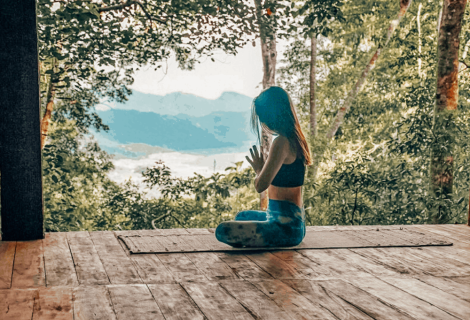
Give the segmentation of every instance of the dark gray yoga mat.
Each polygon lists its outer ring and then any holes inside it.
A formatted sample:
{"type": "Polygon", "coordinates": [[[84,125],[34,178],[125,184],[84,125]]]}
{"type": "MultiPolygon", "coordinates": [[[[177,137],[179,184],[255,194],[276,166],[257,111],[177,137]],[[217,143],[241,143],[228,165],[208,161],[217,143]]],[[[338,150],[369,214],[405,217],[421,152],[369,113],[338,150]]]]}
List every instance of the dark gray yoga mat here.
{"type": "Polygon", "coordinates": [[[191,231],[192,229],[176,229],[131,231],[127,234],[123,232],[118,236],[133,254],[156,253],[208,252],[235,251],[262,251],[286,249],[294,250],[301,249],[320,249],[353,248],[400,247],[443,246],[448,246],[453,244],[435,235],[426,234],[420,231],[403,228],[375,228],[356,230],[330,230],[320,231],[307,228],[306,235],[302,243],[294,247],[284,247],[234,248],[218,241],[211,229],[193,229],[198,231],[191,231]]]}

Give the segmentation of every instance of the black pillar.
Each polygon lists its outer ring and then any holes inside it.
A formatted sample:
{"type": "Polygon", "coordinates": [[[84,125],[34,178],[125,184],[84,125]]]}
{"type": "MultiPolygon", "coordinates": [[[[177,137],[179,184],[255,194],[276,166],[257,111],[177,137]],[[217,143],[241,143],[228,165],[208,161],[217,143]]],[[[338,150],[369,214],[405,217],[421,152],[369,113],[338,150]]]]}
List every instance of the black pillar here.
{"type": "Polygon", "coordinates": [[[12,1],[0,1],[0,160],[1,182],[1,219],[2,241],[44,239],[43,214],[41,149],[40,146],[40,114],[37,29],[36,10],[36,0],[16,0],[12,1]]]}

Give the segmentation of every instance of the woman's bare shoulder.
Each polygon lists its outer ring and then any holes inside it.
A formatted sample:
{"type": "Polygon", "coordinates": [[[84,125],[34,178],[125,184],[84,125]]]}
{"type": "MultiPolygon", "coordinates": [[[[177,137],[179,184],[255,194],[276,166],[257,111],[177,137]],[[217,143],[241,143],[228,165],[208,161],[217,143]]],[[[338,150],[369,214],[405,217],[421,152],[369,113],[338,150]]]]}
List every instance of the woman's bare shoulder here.
{"type": "Polygon", "coordinates": [[[271,150],[275,150],[278,152],[289,153],[289,141],[286,137],[279,135],[273,141],[271,148],[271,150]]]}

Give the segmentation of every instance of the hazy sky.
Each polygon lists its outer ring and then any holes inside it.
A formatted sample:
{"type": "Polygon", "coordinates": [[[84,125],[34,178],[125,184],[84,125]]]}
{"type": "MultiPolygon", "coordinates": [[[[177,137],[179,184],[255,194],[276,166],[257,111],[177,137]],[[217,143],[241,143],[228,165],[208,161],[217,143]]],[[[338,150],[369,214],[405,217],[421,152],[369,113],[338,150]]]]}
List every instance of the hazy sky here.
{"type": "MultiPolygon", "coordinates": [[[[234,91],[248,96],[254,98],[262,89],[261,81],[263,75],[261,55],[261,49],[259,43],[259,39],[256,39],[256,48],[249,44],[239,50],[239,52],[236,56],[219,53],[214,56],[215,62],[212,62],[210,58],[206,58],[196,65],[195,70],[189,71],[184,71],[179,69],[175,60],[171,59],[168,63],[167,69],[164,67],[155,71],[154,67],[150,66],[143,68],[135,73],[134,77],[135,81],[131,88],[141,92],[162,95],[179,91],[193,94],[210,99],[216,99],[225,91],[234,91]]],[[[281,59],[285,41],[278,44],[278,57],[281,59]]]]}

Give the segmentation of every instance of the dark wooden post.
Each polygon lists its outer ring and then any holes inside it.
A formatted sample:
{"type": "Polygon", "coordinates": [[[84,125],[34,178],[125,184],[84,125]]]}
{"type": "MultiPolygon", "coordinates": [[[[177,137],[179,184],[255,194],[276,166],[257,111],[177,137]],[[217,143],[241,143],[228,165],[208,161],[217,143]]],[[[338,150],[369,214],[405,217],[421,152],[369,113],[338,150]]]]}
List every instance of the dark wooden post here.
{"type": "Polygon", "coordinates": [[[2,239],[6,241],[44,239],[42,184],[42,171],[40,141],[40,113],[37,26],[36,13],[36,0],[16,0],[14,1],[0,1],[0,67],[0,159],[1,183],[1,217],[2,239]]]}

